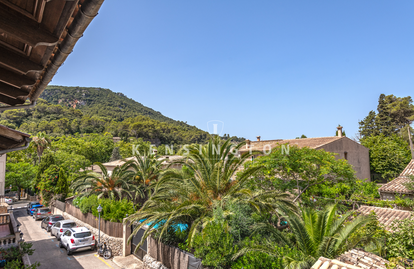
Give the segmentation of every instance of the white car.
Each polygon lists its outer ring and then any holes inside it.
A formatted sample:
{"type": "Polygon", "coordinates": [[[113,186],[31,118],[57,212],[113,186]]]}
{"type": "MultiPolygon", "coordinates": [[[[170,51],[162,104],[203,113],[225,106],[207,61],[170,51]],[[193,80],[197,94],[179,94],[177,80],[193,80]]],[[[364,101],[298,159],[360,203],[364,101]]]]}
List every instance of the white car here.
{"type": "Polygon", "coordinates": [[[5,203],[9,204],[9,205],[13,203],[13,199],[9,198],[5,198],[5,203]]]}
{"type": "Polygon", "coordinates": [[[68,229],[72,228],[76,228],[77,226],[77,225],[74,221],[70,220],[61,220],[52,225],[51,229],[51,235],[53,235],[56,237],[59,242],[61,237],[68,229]]]}
{"type": "Polygon", "coordinates": [[[74,251],[89,250],[87,249],[94,250],[95,248],[95,237],[90,231],[90,230],[84,227],[78,228],[71,228],[64,232],[59,243],[59,248],[66,248],[67,255],[71,255],[74,251]]]}

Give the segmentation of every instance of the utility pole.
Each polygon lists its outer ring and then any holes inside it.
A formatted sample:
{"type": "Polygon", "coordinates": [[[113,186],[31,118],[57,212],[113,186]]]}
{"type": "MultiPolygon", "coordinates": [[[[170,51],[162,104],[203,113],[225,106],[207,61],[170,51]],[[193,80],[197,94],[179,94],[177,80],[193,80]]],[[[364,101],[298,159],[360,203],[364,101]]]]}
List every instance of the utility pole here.
{"type": "Polygon", "coordinates": [[[408,135],[409,139],[410,147],[412,158],[413,159],[414,159],[414,155],[413,146],[411,138],[410,125],[411,124],[406,125],[408,126],[407,131],[408,129],[408,135]]]}

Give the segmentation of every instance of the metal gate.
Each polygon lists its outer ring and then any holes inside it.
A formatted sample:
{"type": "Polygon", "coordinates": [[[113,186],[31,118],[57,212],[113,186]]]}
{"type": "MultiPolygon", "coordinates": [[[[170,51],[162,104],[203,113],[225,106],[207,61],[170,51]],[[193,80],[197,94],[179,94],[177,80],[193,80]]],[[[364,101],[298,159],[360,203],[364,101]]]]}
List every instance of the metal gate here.
{"type": "MultiPolygon", "coordinates": [[[[147,240],[145,240],[144,244],[141,246],[135,251],[137,245],[138,245],[142,238],[145,232],[145,230],[141,228],[136,235],[132,238],[131,243],[131,253],[141,260],[143,260],[144,257],[147,253],[147,240]]],[[[133,231],[135,227],[132,224],[131,228],[131,232],[133,231]]]]}

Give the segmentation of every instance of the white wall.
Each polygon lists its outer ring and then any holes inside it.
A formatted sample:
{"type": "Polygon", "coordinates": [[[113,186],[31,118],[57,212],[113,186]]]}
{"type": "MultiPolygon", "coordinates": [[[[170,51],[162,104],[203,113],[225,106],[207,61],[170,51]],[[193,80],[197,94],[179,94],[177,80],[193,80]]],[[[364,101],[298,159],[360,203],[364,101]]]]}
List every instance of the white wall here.
{"type": "Polygon", "coordinates": [[[0,158],[0,195],[3,196],[5,195],[5,180],[6,162],[6,155],[8,154],[3,154],[0,158]]]}

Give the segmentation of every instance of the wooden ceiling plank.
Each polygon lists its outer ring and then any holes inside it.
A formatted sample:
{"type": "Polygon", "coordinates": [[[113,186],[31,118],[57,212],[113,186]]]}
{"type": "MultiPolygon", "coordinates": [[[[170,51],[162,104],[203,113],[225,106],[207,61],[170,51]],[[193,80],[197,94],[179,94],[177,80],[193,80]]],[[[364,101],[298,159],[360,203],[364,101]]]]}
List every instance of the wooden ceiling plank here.
{"type": "Polygon", "coordinates": [[[12,106],[22,104],[26,103],[25,102],[25,100],[17,99],[12,98],[4,95],[0,93],[0,103],[2,103],[12,106]]]}
{"type": "Polygon", "coordinates": [[[9,8],[3,4],[0,3],[0,31],[14,37],[19,40],[31,46],[35,47],[41,45],[49,46],[56,45],[59,40],[59,38],[44,30],[39,27],[38,23],[30,20],[24,15],[9,8]]]}
{"type": "Polygon", "coordinates": [[[23,97],[28,95],[30,93],[26,91],[19,88],[21,87],[17,88],[8,84],[6,84],[2,82],[0,82],[0,93],[4,95],[6,95],[10,97],[16,98],[20,96],[23,97]]]}
{"type": "Polygon", "coordinates": [[[18,74],[7,69],[0,67],[0,81],[11,85],[19,88],[25,85],[34,85],[36,82],[36,80],[30,78],[24,75],[18,74]]]}
{"type": "Polygon", "coordinates": [[[25,74],[30,71],[39,71],[43,70],[43,66],[38,64],[31,61],[26,57],[18,54],[5,48],[0,46],[0,63],[14,70],[16,70],[24,74],[25,74]]]}
{"type": "Polygon", "coordinates": [[[24,137],[18,132],[12,130],[8,128],[0,128],[0,136],[2,136],[8,139],[14,140],[16,142],[20,142],[20,143],[24,141],[24,137]]]}

